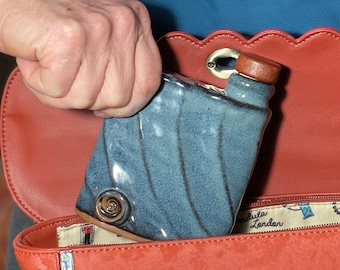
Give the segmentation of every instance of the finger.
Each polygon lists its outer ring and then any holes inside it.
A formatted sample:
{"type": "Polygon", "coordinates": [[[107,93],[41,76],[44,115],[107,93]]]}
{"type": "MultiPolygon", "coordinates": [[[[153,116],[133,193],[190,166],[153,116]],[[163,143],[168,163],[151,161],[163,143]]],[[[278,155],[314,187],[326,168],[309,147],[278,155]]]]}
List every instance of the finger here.
{"type": "Polygon", "coordinates": [[[136,113],[140,110],[147,104],[157,91],[159,88],[161,79],[162,71],[161,60],[158,49],[154,41],[149,44],[144,42],[144,41],[137,45],[136,50],[144,52],[140,54],[136,54],[136,61],[135,59],[136,67],[136,73],[134,86],[130,102],[126,106],[117,108],[118,107],[107,107],[103,109],[95,111],[96,116],[105,118],[112,117],[123,117],[130,116],[136,113]]]}
{"type": "Polygon", "coordinates": [[[43,95],[54,97],[61,97],[67,94],[75,78],[81,63],[81,53],[78,48],[84,43],[84,39],[81,28],[79,26],[74,20],[60,21],[59,26],[55,26],[52,37],[47,38],[45,42],[40,44],[35,51],[36,56],[36,60],[31,61],[18,58],[17,62],[19,67],[28,86],[35,91],[43,95]]]}
{"type": "Polygon", "coordinates": [[[126,106],[130,102],[132,94],[135,79],[135,63],[136,45],[139,31],[136,23],[136,19],[135,15],[131,9],[125,8],[123,12],[120,12],[120,16],[116,17],[112,24],[116,26],[113,30],[110,52],[110,58],[105,73],[105,78],[103,84],[96,101],[90,109],[93,110],[103,110],[109,108],[118,108],[126,106]]]}
{"type": "Polygon", "coordinates": [[[44,92],[38,91],[33,88],[25,82],[25,83],[32,91],[42,103],[58,108],[63,109],[84,109],[88,108],[94,104],[96,100],[99,91],[103,82],[105,67],[97,67],[91,63],[91,61],[87,57],[82,63],[80,67],[70,88],[67,85],[67,93],[63,96],[55,96],[51,95],[45,91],[44,92]],[[91,72],[93,68],[97,71],[95,72],[91,72]],[[102,69],[102,73],[99,71],[102,69]]]}
{"type": "Polygon", "coordinates": [[[80,67],[69,92],[60,102],[63,102],[65,108],[73,108],[80,109],[89,108],[95,104],[98,95],[105,83],[107,70],[111,60],[112,42],[112,32],[111,20],[107,15],[95,9],[91,14],[90,21],[85,18],[83,22],[87,33],[86,37],[86,45],[83,49],[82,58],[80,67]]]}
{"type": "Polygon", "coordinates": [[[100,109],[96,108],[91,108],[96,111],[95,115],[102,117],[118,117],[129,116],[137,112],[147,104],[159,88],[162,71],[162,67],[160,55],[157,45],[151,33],[150,20],[147,11],[143,5],[138,5],[138,16],[141,29],[140,30],[140,34],[136,43],[135,52],[133,62],[135,73],[133,78],[134,82],[131,98],[126,106],[117,108],[118,107],[102,106],[100,109]]]}

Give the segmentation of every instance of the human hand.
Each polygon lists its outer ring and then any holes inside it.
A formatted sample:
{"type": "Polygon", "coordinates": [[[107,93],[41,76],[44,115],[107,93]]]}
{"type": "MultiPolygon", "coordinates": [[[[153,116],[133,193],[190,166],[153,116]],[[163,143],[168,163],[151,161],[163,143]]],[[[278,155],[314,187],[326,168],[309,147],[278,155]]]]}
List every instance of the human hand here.
{"type": "Polygon", "coordinates": [[[103,117],[116,117],[129,116],[137,112],[147,104],[159,87],[161,76],[161,61],[158,49],[152,35],[149,16],[145,7],[141,2],[134,0],[36,0],[32,1],[22,0],[0,0],[0,4],[7,6],[7,10],[16,10],[2,19],[2,40],[0,46],[4,52],[17,57],[17,63],[23,75],[26,84],[42,102],[58,108],[67,109],[89,109],[94,111],[96,115],[103,117]]]}

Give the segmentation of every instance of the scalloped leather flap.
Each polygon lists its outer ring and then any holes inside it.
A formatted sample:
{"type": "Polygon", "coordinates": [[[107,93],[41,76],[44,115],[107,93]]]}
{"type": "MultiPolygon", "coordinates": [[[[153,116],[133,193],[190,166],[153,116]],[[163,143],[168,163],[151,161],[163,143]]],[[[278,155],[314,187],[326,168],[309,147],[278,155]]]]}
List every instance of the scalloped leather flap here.
{"type": "MultiPolygon", "coordinates": [[[[168,34],[159,43],[162,52],[165,68],[202,81],[224,86],[227,82],[213,77],[205,68],[205,60],[210,53],[217,49],[227,47],[264,56],[280,63],[284,68],[276,88],[276,92],[270,104],[273,114],[272,119],[266,131],[255,171],[248,190],[247,198],[260,199],[309,195],[336,195],[340,193],[338,181],[340,173],[340,111],[339,107],[340,93],[339,59],[340,51],[340,32],[330,29],[325,28],[312,30],[296,40],[286,33],[274,30],[262,32],[249,40],[235,32],[224,30],[215,32],[202,41],[186,34],[177,32],[168,34]]],[[[64,111],[45,106],[38,101],[24,85],[19,71],[15,70],[8,80],[2,102],[2,135],[1,146],[4,170],[7,181],[14,199],[25,212],[37,221],[73,214],[75,202],[82,184],[86,165],[95,143],[102,121],[86,111],[64,111]]]]}

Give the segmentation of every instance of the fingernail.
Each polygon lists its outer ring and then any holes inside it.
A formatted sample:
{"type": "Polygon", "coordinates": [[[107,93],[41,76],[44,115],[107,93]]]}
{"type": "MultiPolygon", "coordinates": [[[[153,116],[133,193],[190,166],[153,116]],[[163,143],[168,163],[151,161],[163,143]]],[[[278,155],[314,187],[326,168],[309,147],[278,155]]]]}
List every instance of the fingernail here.
{"type": "Polygon", "coordinates": [[[102,118],[109,118],[110,116],[105,113],[106,112],[100,111],[95,111],[93,112],[95,116],[102,118]]]}

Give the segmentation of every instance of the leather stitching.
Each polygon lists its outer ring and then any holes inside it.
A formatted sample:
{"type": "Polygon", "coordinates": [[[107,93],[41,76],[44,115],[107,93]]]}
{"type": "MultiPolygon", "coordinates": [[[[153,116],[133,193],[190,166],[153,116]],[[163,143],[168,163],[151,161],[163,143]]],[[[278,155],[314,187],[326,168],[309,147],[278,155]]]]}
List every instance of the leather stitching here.
{"type": "Polygon", "coordinates": [[[6,94],[3,96],[2,113],[2,148],[1,146],[2,153],[3,167],[6,177],[7,182],[10,188],[12,196],[13,196],[16,202],[38,221],[43,221],[41,217],[40,217],[31,209],[28,206],[25,202],[21,200],[16,191],[16,189],[11,176],[11,171],[9,168],[9,162],[7,156],[7,139],[6,121],[7,105],[9,98],[10,100],[11,89],[14,81],[16,80],[20,73],[19,69],[17,68],[15,72],[11,75],[10,79],[7,84],[7,86],[4,92],[6,94]]]}
{"type": "Polygon", "coordinates": [[[181,39],[194,45],[197,47],[203,48],[208,45],[212,42],[217,39],[224,38],[230,38],[242,45],[248,47],[254,45],[259,42],[266,39],[274,37],[279,38],[290,44],[295,46],[299,46],[303,44],[312,39],[316,38],[321,35],[327,35],[337,40],[340,40],[340,33],[338,34],[330,30],[321,30],[316,32],[310,31],[306,33],[300,37],[296,39],[289,34],[285,32],[281,31],[277,33],[271,33],[267,31],[262,32],[249,39],[241,36],[235,32],[229,31],[226,33],[222,33],[212,34],[212,36],[208,36],[206,39],[202,40],[197,39],[190,35],[185,33],[181,34],[170,35],[169,37],[166,37],[166,40],[181,39]]]}

